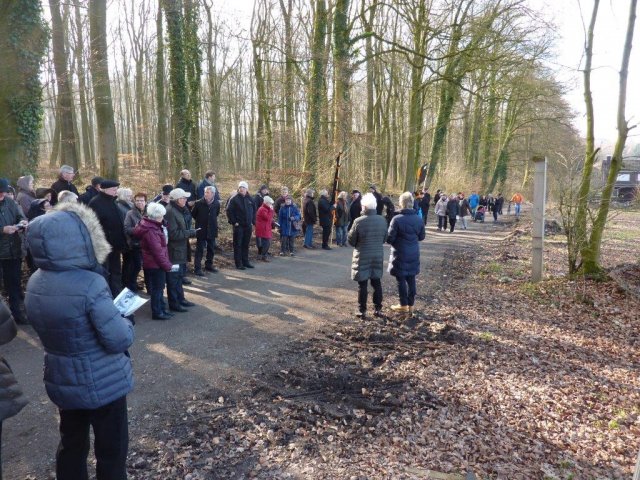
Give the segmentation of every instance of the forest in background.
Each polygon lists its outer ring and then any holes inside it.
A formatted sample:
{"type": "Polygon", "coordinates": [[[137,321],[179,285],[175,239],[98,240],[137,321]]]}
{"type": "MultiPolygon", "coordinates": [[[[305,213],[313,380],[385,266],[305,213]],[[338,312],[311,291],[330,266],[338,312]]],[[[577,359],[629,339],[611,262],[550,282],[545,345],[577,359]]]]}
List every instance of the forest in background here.
{"type": "Polygon", "coordinates": [[[535,153],[549,156],[551,168],[563,169],[561,159],[583,154],[582,141],[571,123],[573,114],[563,98],[563,87],[548,67],[554,49],[554,25],[521,0],[405,0],[390,2],[375,0],[255,0],[249,29],[208,0],[44,0],[4,0],[2,28],[10,32],[0,46],[18,62],[8,61],[0,76],[19,78],[14,69],[27,70],[20,61],[44,53],[37,78],[43,85],[28,120],[41,115],[37,133],[24,128],[25,118],[12,127],[23,145],[14,156],[0,151],[0,163],[8,177],[68,164],[82,171],[118,177],[118,166],[148,169],[158,173],[158,183],[175,178],[179,169],[189,168],[196,178],[211,167],[220,174],[249,174],[267,181],[276,178],[298,187],[327,185],[333,175],[336,152],[343,151],[343,188],[357,188],[373,182],[388,190],[415,189],[418,168],[427,165],[427,184],[448,189],[477,189],[488,192],[511,188],[527,190],[530,181],[529,160],[535,153]]]}

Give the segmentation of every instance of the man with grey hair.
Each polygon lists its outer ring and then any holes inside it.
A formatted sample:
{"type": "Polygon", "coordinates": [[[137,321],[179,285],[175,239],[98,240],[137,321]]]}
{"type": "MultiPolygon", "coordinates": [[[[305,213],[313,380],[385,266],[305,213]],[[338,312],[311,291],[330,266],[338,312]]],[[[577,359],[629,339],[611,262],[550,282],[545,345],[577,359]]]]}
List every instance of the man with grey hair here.
{"type": "Polygon", "coordinates": [[[279,214],[280,207],[285,203],[285,199],[289,194],[289,188],[286,186],[282,186],[281,189],[281,196],[277,199],[276,200],[274,205],[274,209],[276,216],[279,214]]]}
{"type": "Polygon", "coordinates": [[[78,201],[78,195],[72,192],[67,190],[64,190],[58,193],[58,203],[64,203],[66,202],[70,203],[74,203],[78,201]]]}
{"type": "Polygon", "coordinates": [[[202,267],[202,259],[206,249],[205,270],[215,272],[219,271],[213,266],[214,254],[214,241],[218,234],[218,226],[217,219],[220,212],[220,202],[216,198],[216,188],[210,185],[206,185],[203,190],[203,197],[196,202],[192,210],[192,215],[195,222],[196,232],[196,247],[194,263],[194,273],[199,276],[205,276],[202,267]]]}
{"type": "Polygon", "coordinates": [[[373,288],[374,316],[382,316],[382,290],[381,279],[383,272],[383,260],[384,254],[383,245],[387,237],[387,224],[385,219],[376,213],[377,202],[375,197],[372,193],[368,193],[362,197],[361,205],[363,214],[354,220],[353,224],[348,234],[348,242],[354,249],[352,260],[351,278],[358,282],[359,288],[358,295],[359,311],[356,315],[362,318],[366,318],[367,304],[367,285],[369,281],[373,288]]]}
{"type": "Polygon", "coordinates": [[[254,204],[248,193],[248,184],[245,180],[238,183],[237,194],[230,199],[227,209],[227,215],[229,223],[233,226],[233,241],[234,259],[236,268],[243,271],[247,268],[255,268],[249,261],[249,248],[253,227],[255,221],[254,204]]]}
{"type": "Polygon", "coordinates": [[[425,224],[418,216],[413,206],[414,200],[411,192],[405,192],[400,197],[399,201],[402,211],[392,219],[389,228],[387,241],[391,246],[391,255],[389,265],[389,273],[397,279],[400,304],[391,306],[391,310],[402,313],[412,314],[416,292],[416,276],[420,270],[420,257],[419,242],[425,239],[425,224]]]}
{"type": "Polygon", "coordinates": [[[61,165],[59,172],[59,176],[58,180],[51,185],[51,189],[55,192],[54,198],[52,198],[52,205],[56,205],[54,204],[57,203],[57,194],[64,190],[67,190],[76,194],[77,195],[79,194],[77,188],[72,182],[74,178],[76,173],[74,170],[74,168],[68,165],[61,165]]]}
{"type": "Polygon", "coordinates": [[[320,198],[318,202],[318,213],[319,223],[322,229],[322,249],[327,250],[331,250],[329,243],[333,220],[332,212],[336,208],[330,204],[328,191],[324,189],[320,191],[320,198]]]}

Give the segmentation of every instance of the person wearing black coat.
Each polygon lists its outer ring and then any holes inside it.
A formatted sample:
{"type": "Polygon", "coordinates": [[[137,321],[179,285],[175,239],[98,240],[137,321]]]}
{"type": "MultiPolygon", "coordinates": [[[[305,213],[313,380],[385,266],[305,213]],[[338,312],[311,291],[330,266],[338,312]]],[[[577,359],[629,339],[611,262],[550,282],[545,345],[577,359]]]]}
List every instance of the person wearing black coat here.
{"type": "Polygon", "coordinates": [[[426,227],[427,223],[427,218],[429,210],[431,200],[431,196],[427,189],[423,189],[423,196],[421,200],[420,201],[420,205],[419,205],[422,212],[423,222],[426,227]]]}
{"type": "Polygon", "coordinates": [[[95,212],[104,231],[106,238],[112,249],[108,256],[104,266],[108,273],[108,281],[110,289],[114,298],[119,294],[123,287],[122,282],[122,272],[121,253],[129,248],[124,230],[124,216],[116,201],[117,188],[119,183],[112,180],[103,180],[100,186],[101,190],[99,194],[90,201],[89,206],[95,212]]]}
{"type": "Polygon", "coordinates": [[[354,221],[362,214],[361,199],[361,193],[357,190],[352,190],[352,200],[350,204],[349,210],[350,216],[350,222],[348,226],[348,231],[350,231],[354,221]]]}
{"type": "Polygon", "coordinates": [[[376,185],[371,184],[369,189],[370,193],[372,193],[376,199],[377,204],[376,209],[377,216],[378,215],[382,215],[383,210],[384,206],[382,200],[383,200],[382,196],[377,190],[377,189],[376,185]]]}
{"type": "Polygon", "coordinates": [[[79,196],[79,193],[76,187],[72,182],[75,175],[73,167],[66,165],[64,165],[60,168],[58,180],[51,185],[51,188],[54,192],[51,200],[51,204],[54,205],[57,203],[57,194],[62,191],[67,190],[72,192],[79,196]]]}
{"type": "Polygon", "coordinates": [[[214,241],[218,234],[218,229],[217,218],[220,212],[220,202],[216,199],[215,192],[215,187],[209,186],[205,186],[203,193],[203,197],[195,203],[191,213],[195,221],[196,235],[196,247],[194,263],[194,273],[199,276],[205,275],[202,269],[202,259],[206,249],[205,270],[213,272],[219,271],[213,266],[214,254],[214,241]]]}
{"type": "Polygon", "coordinates": [[[412,314],[416,291],[416,276],[420,270],[420,255],[419,242],[425,239],[425,226],[412,207],[413,198],[410,192],[405,192],[400,197],[399,202],[402,209],[399,215],[395,216],[389,227],[387,241],[391,246],[391,254],[389,264],[389,273],[397,279],[400,304],[391,306],[392,311],[412,314]]]}
{"type": "Polygon", "coordinates": [[[305,198],[303,200],[303,210],[304,240],[303,247],[309,249],[315,248],[313,245],[313,232],[315,223],[318,221],[316,206],[313,200],[314,194],[313,189],[308,189],[305,194],[305,198]]]}
{"type": "Polygon", "coordinates": [[[318,202],[318,213],[319,223],[322,229],[322,249],[331,250],[329,243],[329,239],[331,232],[333,220],[333,216],[332,213],[335,207],[329,203],[328,194],[327,190],[322,190],[320,193],[320,198],[318,202]]]}
{"type": "Polygon", "coordinates": [[[450,231],[451,233],[454,231],[457,218],[460,212],[459,207],[459,203],[457,195],[452,194],[449,199],[446,212],[449,220],[450,231]]]}
{"type": "Polygon", "coordinates": [[[241,181],[238,186],[238,193],[231,198],[227,210],[228,221],[233,227],[233,244],[235,265],[237,269],[243,270],[247,268],[255,268],[249,261],[249,248],[255,216],[254,209],[254,204],[248,193],[248,183],[245,181],[241,181]]]}
{"type": "Polygon", "coordinates": [[[395,210],[395,207],[393,202],[390,197],[386,196],[382,197],[382,202],[386,210],[385,218],[387,222],[387,226],[388,224],[389,226],[392,219],[397,213],[395,210]]]}
{"type": "Polygon", "coordinates": [[[441,195],[441,189],[438,189],[435,194],[433,198],[433,202],[434,206],[437,204],[440,199],[441,195]]]}
{"type": "Polygon", "coordinates": [[[102,177],[96,176],[91,181],[91,185],[87,186],[85,193],[81,194],[78,198],[78,202],[83,204],[88,205],[91,200],[96,196],[97,196],[100,190],[100,183],[103,181],[102,177]]]}
{"type": "Polygon", "coordinates": [[[176,184],[174,188],[181,188],[186,192],[190,193],[189,201],[187,203],[187,207],[192,208],[198,198],[196,184],[193,182],[190,171],[186,169],[181,171],[181,177],[176,184]]]}

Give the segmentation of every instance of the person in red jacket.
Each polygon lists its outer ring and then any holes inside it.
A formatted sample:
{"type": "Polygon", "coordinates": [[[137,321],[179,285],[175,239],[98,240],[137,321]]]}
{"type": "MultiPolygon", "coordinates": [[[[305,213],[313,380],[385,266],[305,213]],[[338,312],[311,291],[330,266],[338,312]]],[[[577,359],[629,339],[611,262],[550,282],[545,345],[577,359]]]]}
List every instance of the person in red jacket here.
{"type": "Polygon", "coordinates": [[[256,217],[256,238],[259,245],[259,256],[258,258],[266,262],[269,261],[267,257],[269,251],[272,235],[272,227],[274,212],[274,200],[269,196],[265,196],[262,205],[258,209],[256,217]]]}
{"type": "Polygon", "coordinates": [[[142,260],[145,276],[148,280],[152,318],[156,320],[169,320],[173,315],[164,309],[163,294],[166,282],[166,273],[172,270],[172,264],[169,258],[167,245],[168,239],[167,229],[163,224],[163,220],[166,210],[161,204],[152,202],[147,205],[146,214],[134,229],[133,235],[140,240],[140,245],[142,252],[142,260]]]}

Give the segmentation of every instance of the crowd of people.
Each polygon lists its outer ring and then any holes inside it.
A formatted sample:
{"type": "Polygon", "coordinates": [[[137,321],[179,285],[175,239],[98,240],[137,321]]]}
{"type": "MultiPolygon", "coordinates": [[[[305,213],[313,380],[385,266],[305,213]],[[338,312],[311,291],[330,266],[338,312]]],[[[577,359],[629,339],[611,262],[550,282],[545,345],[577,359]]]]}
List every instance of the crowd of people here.
{"type": "MultiPolygon", "coordinates": [[[[364,195],[358,190],[337,192],[334,202],[326,188],[318,192],[308,188],[298,206],[285,185],[277,199],[271,197],[268,185],[261,185],[255,195],[249,195],[249,184],[242,180],[223,205],[214,171],[207,171],[201,181],[195,183],[189,171],[183,169],[175,185],[167,184],[152,198],[147,192],[134,192],[114,180],[94,177],[81,195],[73,182],[76,172],[67,165],[60,167],[59,178],[48,188],[34,188],[34,177],[25,175],[17,181],[17,193],[6,179],[0,179],[0,267],[11,314],[0,309],[0,342],[11,340],[11,327],[3,334],[3,322],[12,315],[17,323],[30,323],[40,337],[46,353],[45,385],[49,396],[60,411],[61,439],[57,454],[57,479],[88,479],[86,462],[89,445],[89,427],[94,431],[98,478],[126,478],[125,460],[128,446],[126,394],[134,387],[129,350],[134,338],[134,316],[124,317],[112,301],[125,288],[138,293],[141,272],[154,320],[168,320],[196,305],[185,297],[184,285],[190,284],[187,273],[200,276],[218,272],[215,262],[220,215],[232,226],[234,264],[237,270],[255,269],[249,254],[252,236],[255,240],[258,261],[270,262],[274,230],[280,235],[280,256],[295,256],[295,238],[301,236],[304,249],[317,249],[313,235],[319,226],[322,250],[353,246],[351,278],[358,283],[358,317],[367,317],[368,284],[372,287],[373,316],[382,316],[382,284],[385,242],[392,245],[388,271],[397,281],[399,303],[390,307],[393,311],[412,315],[416,294],[416,277],[420,270],[419,242],[424,240],[429,210],[433,203],[438,220],[437,229],[453,232],[458,220],[464,230],[468,227],[467,218],[484,222],[484,212],[493,213],[495,222],[502,211],[504,197],[470,195],[468,199],[462,193],[447,195],[439,189],[432,199],[428,189],[416,193],[404,192],[399,199],[399,209],[372,184],[364,195]],[[25,293],[22,289],[21,274],[23,258],[31,273],[25,293]]],[[[23,398],[15,387],[7,408],[0,410],[0,421],[20,410],[23,398]]],[[[519,215],[522,195],[512,197],[519,215]]]]}

